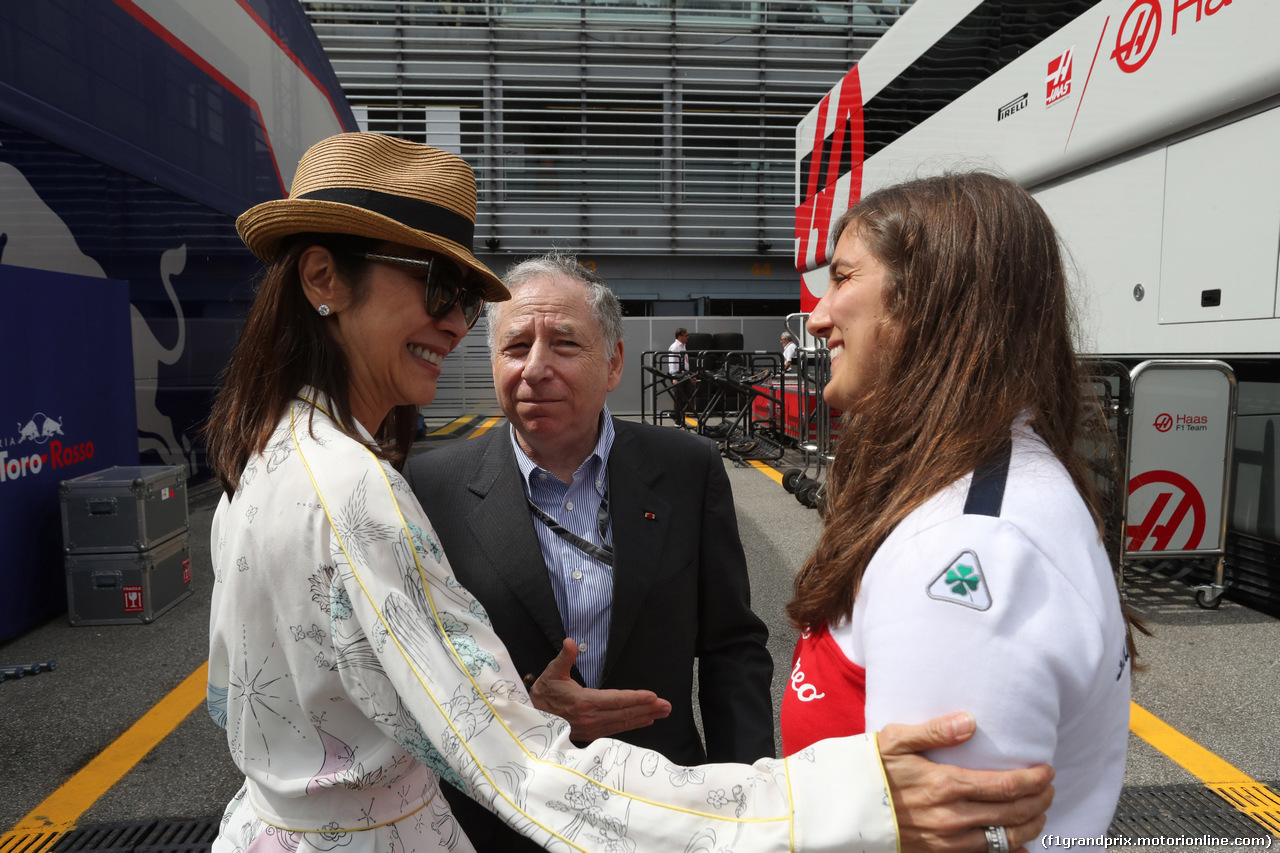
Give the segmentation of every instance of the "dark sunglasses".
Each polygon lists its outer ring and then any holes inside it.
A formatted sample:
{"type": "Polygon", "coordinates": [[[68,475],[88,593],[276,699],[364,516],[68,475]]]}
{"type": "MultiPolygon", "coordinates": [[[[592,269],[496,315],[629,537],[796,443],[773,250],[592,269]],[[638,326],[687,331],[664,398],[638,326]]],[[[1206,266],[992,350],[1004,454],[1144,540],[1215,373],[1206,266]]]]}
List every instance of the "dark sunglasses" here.
{"type": "Polygon", "coordinates": [[[468,329],[474,325],[483,310],[485,300],[482,290],[465,286],[465,276],[454,263],[440,256],[434,256],[425,260],[365,252],[356,255],[367,260],[398,265],[417,270],[425,270],[425,306],[430,317],[442,319],[448,316],[456,305],[460,306],[468,329]]]}

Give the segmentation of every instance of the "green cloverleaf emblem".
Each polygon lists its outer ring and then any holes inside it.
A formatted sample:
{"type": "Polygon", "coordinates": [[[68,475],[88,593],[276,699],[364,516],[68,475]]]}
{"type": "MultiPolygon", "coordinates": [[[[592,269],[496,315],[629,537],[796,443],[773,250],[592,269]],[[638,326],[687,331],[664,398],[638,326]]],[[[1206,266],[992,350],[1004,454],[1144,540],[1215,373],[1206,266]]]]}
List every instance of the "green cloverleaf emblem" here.
{"type": "Polygon", "coordinates": [[[925,592],[929,598],[982,611],[988,610],[992,605],[990,587],[978,554],[973,549],[964,549],[930,580],[925,592]]]}
{"type": "Polygon", "coordinates": [[[979,581],[974,574],[974,568],[961,564],[947,572],[945,582],[951,588],[952,592],[958,595],[968,595],[978,589],[979,581]]]}

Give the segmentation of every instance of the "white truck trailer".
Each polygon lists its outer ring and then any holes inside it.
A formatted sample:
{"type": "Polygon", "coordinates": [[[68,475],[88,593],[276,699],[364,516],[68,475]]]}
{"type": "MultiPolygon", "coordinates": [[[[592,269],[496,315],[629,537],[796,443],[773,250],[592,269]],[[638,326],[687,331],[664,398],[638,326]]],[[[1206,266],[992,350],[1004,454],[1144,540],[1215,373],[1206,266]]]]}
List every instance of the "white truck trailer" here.
{"type": "Polygon", "coordinates": [[[1227,567],[1230,582],[1251,604],[1280,609],[1280,534],[1278,530],[1276,432],[1280,422],[1280,312],[1277,275],[1280,236],[1280,4],[1263,0],[919,0],[797,126],[796,265],[802,277],[802,309],[808,311],[826,290],[831,223],[863,195],[889,183],[951,169],[982,168],[1008,175],[1029,189],[1052,216],[1071,257],[1083,352],[1132,367],[1148,359],[1219,359],[1229,365],[1237,381],[1238,395],[1228,506],[1227,567]]]}

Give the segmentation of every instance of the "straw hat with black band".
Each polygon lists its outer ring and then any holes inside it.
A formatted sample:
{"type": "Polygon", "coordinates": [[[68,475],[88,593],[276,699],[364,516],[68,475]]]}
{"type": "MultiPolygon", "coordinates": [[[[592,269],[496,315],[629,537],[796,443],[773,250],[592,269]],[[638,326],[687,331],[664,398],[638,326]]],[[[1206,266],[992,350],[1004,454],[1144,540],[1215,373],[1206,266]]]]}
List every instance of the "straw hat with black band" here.
{"type": "Polygon", "coordinates": [[[498,277],[475,258],[472,252],[476,207],[476,188],[472,168],[458,156],[432,147],[384,135],[364,132],[339,134],[320,141],[305,152],[298,166],[289,197],[258,204],[237,218],[237,230],[248,248],[261,260],[271,261],[283,238],[293,234],[309,232],[357,235],[419,247],[454,260],[472,282],[482,283],[486,301],[503,301],[511,296],[498,277]]]}

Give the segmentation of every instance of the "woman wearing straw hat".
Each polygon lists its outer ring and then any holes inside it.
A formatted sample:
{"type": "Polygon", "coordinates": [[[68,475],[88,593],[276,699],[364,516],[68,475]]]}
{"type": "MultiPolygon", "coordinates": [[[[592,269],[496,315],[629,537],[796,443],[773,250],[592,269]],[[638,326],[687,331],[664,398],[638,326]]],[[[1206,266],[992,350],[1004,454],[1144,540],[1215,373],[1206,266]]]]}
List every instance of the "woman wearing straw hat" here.
{"type": "Polygon", "coordinates": [[[565,721],[535,709],[481,607],[453,578],[430,524],[397,471],[411,443],[417,407],[433,400],[442,362],[476,320],[484,301],[508,298],[502,284],[470,251],[475,212],[474,178],[466,163],[443,151],[375,134],[344,134],[321,141],[302,157],[289,198],[256,205],[237,221],[242,239],[268,264],[207,427],[209,461],[225,491],[211,528],[215,584],[212,602],[208,705],[247,781],[226,809],[216,853],[320,850],[365,853],[472,850],[437,793],[440,778],[452,783],[548,848],[621,851],[845,849],[856,837],[860,850],[895,850],[900,832],[907,849],[982,850],[982,824],[1006,823],[1016,844],[1033,838],[1049,800],[1048,768],[994,775],[934,765],[911,752],[963,741],[971,732],[972,718],[955,717],[924,727],[890,727],[879,737],[826,740],[793,760],[690,768],[674,766],[655,753],[605,739],[576,749],[565,721]]]}

